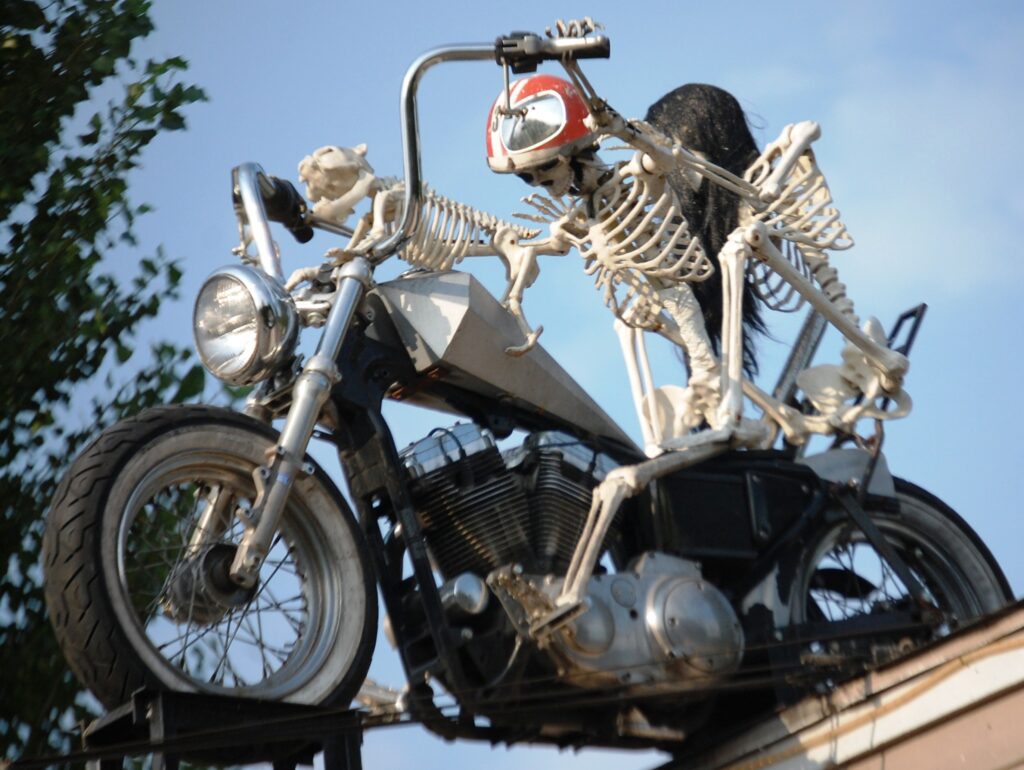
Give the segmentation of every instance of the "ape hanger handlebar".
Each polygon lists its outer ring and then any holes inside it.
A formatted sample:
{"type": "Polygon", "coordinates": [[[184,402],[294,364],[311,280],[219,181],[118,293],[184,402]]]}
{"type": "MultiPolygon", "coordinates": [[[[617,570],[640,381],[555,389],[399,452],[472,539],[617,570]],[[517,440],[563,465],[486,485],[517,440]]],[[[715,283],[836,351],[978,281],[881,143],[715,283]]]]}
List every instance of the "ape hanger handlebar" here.
{"type": "Polygon", "coordinates": [[[427,70],[438,63],[449,61],[479,61],[494,60],[518,73],[532,71],[541,60],[563,61],[584,58],[607,58],[610,54],[610,41],[606,36],[544,38],[532,33],[513,33],[488,44],[454,44],[433,49],[419,56],[410,66],[403,81],[401,96],[401,119],[403,131],[404,201],[402,217],[394,233],[373,247],[370,261],[380,261],[396,251],[414,230],[421,203],[421,171],[419,147],[417,103],[417,91],[420,80],[427,70]]]}

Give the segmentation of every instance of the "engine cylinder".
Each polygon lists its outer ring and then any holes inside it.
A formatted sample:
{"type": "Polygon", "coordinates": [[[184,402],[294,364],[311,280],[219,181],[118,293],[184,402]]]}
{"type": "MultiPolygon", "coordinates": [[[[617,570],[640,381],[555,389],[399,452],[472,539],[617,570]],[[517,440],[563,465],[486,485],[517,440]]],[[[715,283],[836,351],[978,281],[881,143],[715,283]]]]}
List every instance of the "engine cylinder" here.
{"type": "MultiPolygon", "coordinates": [[[[614,464],[606,457],[564,434],[549,432],[531,434],[521,446],[502,455],[490,433],[472,424],[461,424],[437,431],[403,450],[401,457],[409,477],[413,499],[422,522],[425,538],[442,575],[447,579],[468,571],[483,576],[501,566],[520,563],[528,573],[563,574],[569,563],[589,509],[593,487],[614,464]]],[[[614,524],[608,538],[616,537],[614,524]]]]}

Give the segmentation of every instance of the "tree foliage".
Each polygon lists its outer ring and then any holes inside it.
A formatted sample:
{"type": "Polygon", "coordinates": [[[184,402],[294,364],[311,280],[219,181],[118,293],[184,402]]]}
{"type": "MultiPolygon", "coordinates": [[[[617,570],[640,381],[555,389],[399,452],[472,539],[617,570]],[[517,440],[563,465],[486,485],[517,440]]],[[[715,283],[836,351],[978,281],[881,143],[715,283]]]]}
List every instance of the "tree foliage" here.
{"type": "Polygon", "coordinates": [[[131,58],[132,43],[153,31],[148,0],[0,0],[0,154],[4,163],[0,183],[0,485],[0,743],[9,757],[71,747],[71,730],[86,703],[66,669],[45,616],[38,557],[45,513],[60,474],[88,438],[119,417],[153,404],[196,397],[203,391],[203,372],[182,349],[162,342],[145,352],[146,364],[128,368],[139,323],[156,315],[162,300],[175,296],[181,272],[159,252],[141,261],[133,276],[103,263],[112,250],[136,246],[133,223],[148,207],[132,205],[127,182],[145,147],[161,132],[184,128],[183,107],[205,98],[201,89],[177,81],[187,64],[179,58],[139,63],[131,58]],[[90,118],[99,92],[111,100],[90,118]],[[83,400],[82,389],[98,395],[83,400]],[[84,424],[73,416],[86,413],[84,424]]]}

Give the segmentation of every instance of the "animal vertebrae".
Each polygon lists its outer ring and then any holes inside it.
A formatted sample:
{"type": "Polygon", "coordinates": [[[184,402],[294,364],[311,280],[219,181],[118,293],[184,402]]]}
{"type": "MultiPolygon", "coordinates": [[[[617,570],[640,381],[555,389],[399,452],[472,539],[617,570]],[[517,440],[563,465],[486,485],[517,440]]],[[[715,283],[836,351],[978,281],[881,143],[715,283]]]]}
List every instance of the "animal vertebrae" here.
{"type": "Polygon", "coordinates": [[[422,203],[415,228],[400,252],[400,257],[405,261],[416,266],[440,271],[450,269],[463,258],[477,250],[488,247],[492,236],[501,228],[510,228],[524,241],[539,235],[539,230],[509,223],[493,215],[445,197],[424,184],[422,195],[422,203]]]}

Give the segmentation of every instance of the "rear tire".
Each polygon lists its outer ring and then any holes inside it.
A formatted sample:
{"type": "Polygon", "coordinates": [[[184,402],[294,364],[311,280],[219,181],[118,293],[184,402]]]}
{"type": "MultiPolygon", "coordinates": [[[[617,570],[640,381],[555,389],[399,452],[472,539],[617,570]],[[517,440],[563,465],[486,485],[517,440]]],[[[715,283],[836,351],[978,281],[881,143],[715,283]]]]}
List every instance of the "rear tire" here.
{"type": "MultiPolygon", "coordinates": [[[[943,622],[930,630],[902,634],[892,633],[881,639],[861,639],[816,643],[813,649],[802,651],[803,663],[849,657],[849,666],[837,665],[847,671],[892,659],[1008,604],[1013,598],[1008,582],[992,554],[964,520],[940,500],[911,483],[896,478],[896,494],[901,506],[899,514],[869,509],[865,510],[920,583],[932,604],[942,613],[943,622]]],[[[855,525],[843,515],[821,529],[805,545],[797,559],[790,595],[790,618],[793,623],[842,621],[889,610],[910,610],[915,604],[908,591],[855,525]]]]}
{"type": "Polygon", "coordinates": [[[256,496],[252,475],[274,445],[276,434],[270,427],[230,411],[199,405],[155,408],[110,427],[78,457],[57,489],[44,540],[45,597],[56,635],[73,673],[109,709],[121,704],[139,687],[213,693],[321,705],[349,703],[365,678],[376,637],[377,611],[375,586],[365,540],[342,496],[321,469],[295,481],[278,534],[253,593],[225,598],[197,588],[194,579],[182,580],[184,565],[197,563],[188,545],[198,518],[219,496],[228,503],[215,519],[217,545],[202,551],[211,557],[229,554],[242,529],[234,512],[251,504],[256,496]]]}

